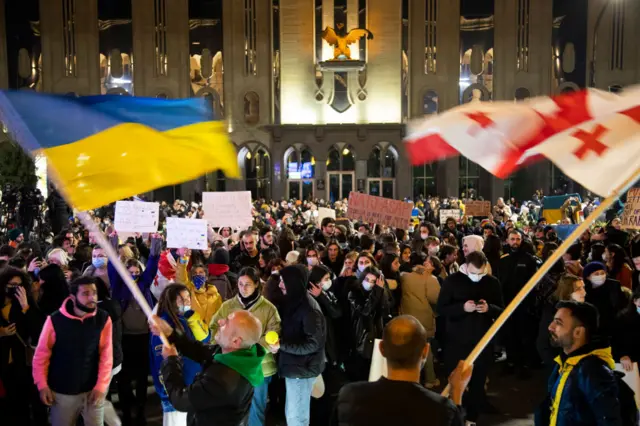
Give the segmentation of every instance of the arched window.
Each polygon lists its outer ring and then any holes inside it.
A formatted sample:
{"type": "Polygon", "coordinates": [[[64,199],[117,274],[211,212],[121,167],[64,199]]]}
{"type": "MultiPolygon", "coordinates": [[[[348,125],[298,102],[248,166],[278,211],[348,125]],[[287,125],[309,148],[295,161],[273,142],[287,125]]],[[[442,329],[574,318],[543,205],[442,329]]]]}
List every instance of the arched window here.
{"type": "Polygon", "coordinates": [[[250,125],[254,125],[258,123],[260,119],[259,100],[259,96],[254,92],[247,92],[244,97],[244,113],[245,123],[250,125]]]}
{"type": "Polygon", "coordinates": [[[287,193],[288,199],[305,200],[313,199],[315,183],[315,159],[311,151],[305,147],[300,148],[290,147],[285,154],[285,158],[287,182],[287,193]]]}
{"type": "Polygon", "coordinates": [[[244,159],[244,163],[246,190],[251,191],[253,200],[260,198],[269,198],[271,193],[270,189],[271,167],[271,160],[268,152],[264,148],[260,147],[254,153],[244,148],[242,152],[246,152],[244,159]]]}
{"type": "Polygon", "coordinates": [[[480,166],[474,162],[470,161],[464,156],[459,156],[459,187],[460,197],[465,198],[472,198],[477,199],[478,194],[477,193],[479,185],[480,175],[480,166]]]}
{"type": "Polygon", "coordinates": [[[348,198],[350,192],[355,190],[355,157],[352,146],[347,145],[341,146],[335,146],[331,148],[328,154],[326,165],[327,165],[327,175],[329,198],[330,202],[334,202],[341,199],[348,198]]]}
{"type": "Polygon", "coordinates": [[[375,146],[369,156],[367,163],[367,193],[371,195],[382,196],[388,198],[394,198],[395,180],[395,165],[397,158],[397,153],[393,147],[388,147],[384,149],[379,146],[375,146]]]}
{"type": "Polygon", "coordinates": [[[437,162],[427,164],[414,166],[412,170],[413,174],[413,194],[414,200],[421,197],[424,198],[437,195],[436,182],[437,162]]]}

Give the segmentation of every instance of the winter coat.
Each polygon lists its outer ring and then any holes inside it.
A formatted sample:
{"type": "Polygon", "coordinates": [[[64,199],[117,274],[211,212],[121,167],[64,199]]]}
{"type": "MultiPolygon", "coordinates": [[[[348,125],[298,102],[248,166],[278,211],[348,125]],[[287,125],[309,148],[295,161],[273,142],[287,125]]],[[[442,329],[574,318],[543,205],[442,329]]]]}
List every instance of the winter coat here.
{"type": "Polygon", "coordinates": [[[436,314],[434,309],[437,304],[438,298],[440,291],[440,285],[434,276],[425,272],[424,269],[415,268],[414,272],[402,274],[401,279],[402,299],[401,297],[400,313],[404,315],[412,315],[421,323],[427,332],[428,337],[435,337],[435,320],[436,314]]]}
{"type": "Polygon", "coordinates": [[[27,368],[26,357],[27,349],[24,344],[36,347],[37,341],[29,339],[32,335],[38,335],[42,325],[40,321],[39,314],[36,308],[30,306],[26,312],[23,312],[19,302],[14,298],[12,301],[9,313],[9,321],[5,320],[4,316],[0,314],[0,327],[7,327],[11,324],[16,324],[16,333],[11,336],[0,337],[0,380],[9,368],[27,368]]]}
{"type": "Polygon", "coordinates": [[[612,337],[615,320],[618,314],[625,306],[625,301],[620,282],[614,280],[608,279],[600,286],[595,289],[589,279],[584,279],[586,294],[585,301],[592,304],[598,309],[599,317],[599,332],[601,336],[612,337]]]}
{"type": "Polygon", "coordinates": [[[622,426],[620,405],[618,399],[618,387],[612,370],[616,367],[609,348],[594,343],[585,345],[569,355],[561,354],[555,359],[556,365],[548,381],[548,394],[536,413],[535,418],[535,426],[622,426]]]}
{"type": "Polygon", "coordinates": [[[361,356],[371,360],[374,340],[381,338],[384,325],[390,313],[390,295],[387,289],[374,284],[372,290],[367,291],[362,287],[352,290],[349,294],[349,300],[351,308],[352,329],[352,339],[355,351],[361,356]]]}
{"type": "Polygon", "coordinates": [[[222,305],[222,299],[215,286],[207,283],[200,288],[196,288],[187,271],[188,258],[183,258],[176,267],[176,282],[182,283],[188,287],[192,296],[192,307],[194,311],[198,313],[205,324],[210,324],[213,317],[222,305]]]}
{"type": "MultiPolygon", "coordinates": [[[[281,320],[278,312],[275,306],[261,295],[258,300],[247,310],[261,321],[262,327],[262,331],[260,343],[267,351],[262,363],[262,368],[264,377],[269,377],[274,375],[277,370],[277,366],[274,355],[269,350],[269,346],[264,338],[268,332],[273,331],[280,334],[281,324],[281,320]]],[[[218,329],[218,320],[227,318],[231,313],[245,309],[240,300],[239,295],[223,303],[221,307],[213,317],[209,326],[213,337],[218,329]]]]}
{"type": "Polygon", "coordinates": [[[627,356],[631,358],[632,362],[636,362],[640,363],[640,314],[633,305],[632,310],[625,311],[617,318],[614,329],[613,340],[613,352],[614,358],[618,363],[623,356],[627,356]]]}
{"type": "Polygon", "coordinates": [[[521,250],[519,250],[502,256],[500,260],[499,271],[500,275],[498,277],[502,286],[503,296],[505,303],[509,303],[518,293],[535,273],[537,269],[537,263],[535,257],[521,250]]]}

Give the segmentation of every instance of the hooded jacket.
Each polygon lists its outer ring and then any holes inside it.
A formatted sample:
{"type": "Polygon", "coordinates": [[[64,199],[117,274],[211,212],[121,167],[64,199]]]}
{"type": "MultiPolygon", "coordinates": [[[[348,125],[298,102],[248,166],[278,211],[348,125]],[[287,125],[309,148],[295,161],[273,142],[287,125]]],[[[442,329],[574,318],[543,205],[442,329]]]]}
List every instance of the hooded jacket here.
{"type": "Polygon", "coordinates": [[[258,343],[250,348],[222,354],[218,346],[211,346],[190,340],[183,334],[175,332],[169,338],[170,342],[175,344],[180,354],[202,365],[202,372],[198,374],[190,385],[185,385],[185,373],[180,357],[173,356],[166,359],[161,368],[164,384],[170,403],[176,410],[188,413],[187,424],[191,426],[236,426],[244,424],[249,413],[255,387],[263,384],[262,361],[267,351],[258,343]]]}
{"type": "Polygon", "coordinates": [[[176,270],[176,281],[182,283],[188,287],[192,295],[192,307],[194,311],[198,313],[205,324],[210,324],[211,320],[215,314],[220,308],[223,301],[216,287],[208,282],[200,288],[196,288],[193,282],[190,278],[187,269],[189,262],[189,258],[185,257],[180,260],[176,270]]]}
{"type": "Polygon", "coordinates": [[[617,384],[612,370],[616,367],[611,354],[611,348],[595,342],[586,345],[568,355],[563,353],[555,359],[556,365],[548,381],[548,394],[536,413],[535,426],[622,426],[617,384]]]}
{"type": "Polygon", "coordinates": [[[316,300],[307,292],[308,278],[308,270],[302,265],[292,265],[282,269],[280,273],[287,292],[279,308],[282,321],[278,367],[281,376],[287,378],[310,378],[319,376],[324,369],[325,361],[326,320],[316,300]]]}
{"type": "Polygon", "coordinates": [[[104,394],[110,385],[113,362],[112,323],[107,312],[99,308],[81,318],[76,316],[73,310],[74,304],[73,299],[69,296],[60,309],[46,319],[33,359],[33,377],[38,390],[50,388],[53,392],[70,395],[75,395],[96,389],[104,394]]]}

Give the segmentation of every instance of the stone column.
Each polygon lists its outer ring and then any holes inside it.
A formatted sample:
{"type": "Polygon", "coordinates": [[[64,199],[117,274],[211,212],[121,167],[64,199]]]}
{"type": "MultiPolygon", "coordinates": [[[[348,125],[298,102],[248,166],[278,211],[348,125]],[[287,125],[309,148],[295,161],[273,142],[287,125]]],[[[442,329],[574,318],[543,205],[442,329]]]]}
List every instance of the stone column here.
{"type": "Polygon", "coordinates": [[[0,89],[8,89],[8,65],[7,54],[6,35],[5,12],[5,0],[0,0],[0,89]]]}
{"type": "Polygon", "coordinates": [[[189,41],[188,2],[180,0],[132,0],[133,29],[134,75],[135,95],[151,97],[164,96],[171,98],[186,98],[190,96],[189,64],[189,41]]]}
{"type": "Polygon", "coordinates": [[[99,46],[97,0],[40,0],[40,25],[42,49],[42,59],[43,91],[54,93],[74,93],[78,95],[93,95],[100,94],[99,62],[99,46]],[[72,9],[75,13],[67,15],[65,11],[69,14],[72,9]]]}

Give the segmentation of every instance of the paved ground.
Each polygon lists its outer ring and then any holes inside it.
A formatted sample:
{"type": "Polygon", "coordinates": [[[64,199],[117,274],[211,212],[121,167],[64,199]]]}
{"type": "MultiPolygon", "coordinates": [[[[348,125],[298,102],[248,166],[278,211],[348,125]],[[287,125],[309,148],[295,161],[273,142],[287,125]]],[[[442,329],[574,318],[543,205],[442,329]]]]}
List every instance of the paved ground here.
{"type": "MultiPolygon", "coordinates": [[[[480,419],[478,426],[533,426],[533,411],[543,398],[545,391],[545,377],[542,371],[534,371],[532,378],[524,381],[519,380],[513,376],[504,377],[500,375],[500,365],[498,364],[491,375],[488,390],[489,401],[502,413],[498,415],[484,415],[480,419]]],[[[157,396],[150,394],[147,415],[148,426],[162,426],[162,415],[157,396]]],[[[268,426],[285,426],[285,423],[270,416],[268,426]]],[[[427,421],[424,426],[428,426],[427,421]]]]}

